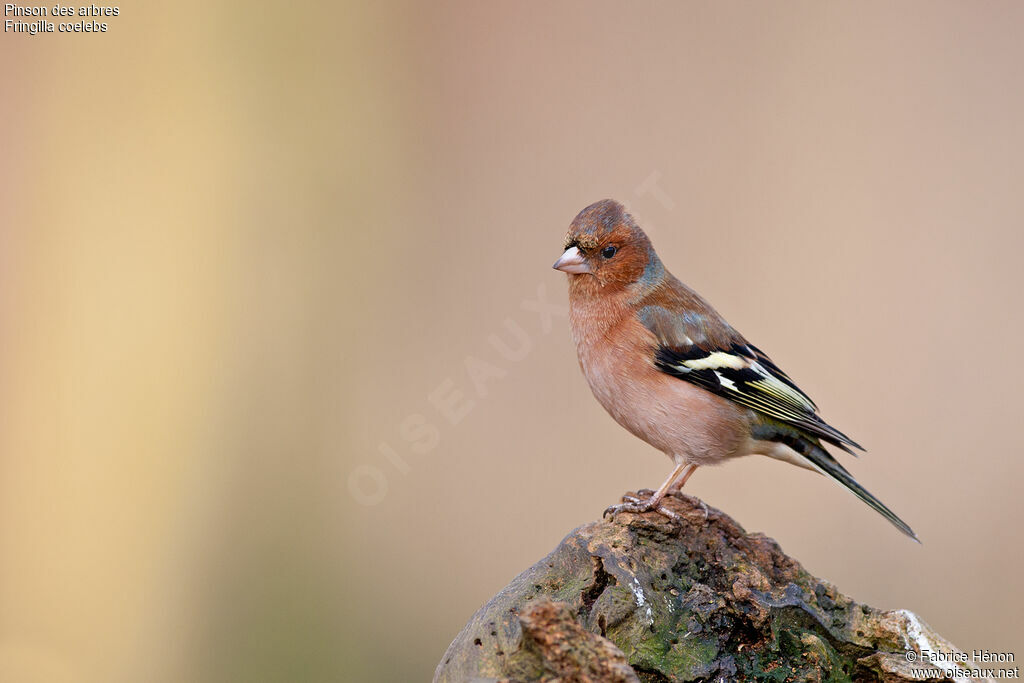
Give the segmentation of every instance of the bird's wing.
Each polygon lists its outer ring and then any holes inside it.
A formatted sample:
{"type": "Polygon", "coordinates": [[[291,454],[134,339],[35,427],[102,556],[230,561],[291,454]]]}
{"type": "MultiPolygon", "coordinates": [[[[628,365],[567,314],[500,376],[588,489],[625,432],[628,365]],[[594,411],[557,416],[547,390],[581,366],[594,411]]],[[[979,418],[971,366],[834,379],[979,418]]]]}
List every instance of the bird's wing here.
{"type": "Polygon", "coordinates": [[[638,311],[638,318],[657,339],[654,362],[661,371],[689,382],[769,417],[782,422],[852,453],[851,447],[863,450],[858,444],[820,418],[815,404],[765,353],[748,342],[734,330],[708,305],[694,293],[687,289],[658,296],[663,301],[642,306],[638,311]],[[681,296],[687,299],[672,301],[681,296]]]}

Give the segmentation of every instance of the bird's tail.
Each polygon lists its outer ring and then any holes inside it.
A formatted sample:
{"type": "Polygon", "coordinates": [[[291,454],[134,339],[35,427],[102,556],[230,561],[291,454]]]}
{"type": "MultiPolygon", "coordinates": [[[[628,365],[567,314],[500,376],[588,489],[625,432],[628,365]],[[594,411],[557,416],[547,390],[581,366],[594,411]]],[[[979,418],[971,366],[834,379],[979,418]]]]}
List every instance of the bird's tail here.
{"type": "Polygon", "coordinates": [[[847,470],[826,451],[822,447],[813,446],[804,451],[803,455],[819,470],[844,486],[858,498],[878,512],[903,533],[919,543],[920,541],[914,532],[909,526],[878,499],[858,483],[847,470]]]}

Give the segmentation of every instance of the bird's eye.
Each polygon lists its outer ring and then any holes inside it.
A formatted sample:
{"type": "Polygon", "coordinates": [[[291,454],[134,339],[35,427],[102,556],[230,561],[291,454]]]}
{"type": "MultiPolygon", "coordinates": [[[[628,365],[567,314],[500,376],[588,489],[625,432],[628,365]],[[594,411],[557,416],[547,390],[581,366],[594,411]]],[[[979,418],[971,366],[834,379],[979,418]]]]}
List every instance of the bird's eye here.
{"type": "Polygon", "coordinates": [[[610,259],[615,255],[617,251],[617,247],[611,245],[606,247],[601,251],[601,255],[606,259],[610,259]]]}

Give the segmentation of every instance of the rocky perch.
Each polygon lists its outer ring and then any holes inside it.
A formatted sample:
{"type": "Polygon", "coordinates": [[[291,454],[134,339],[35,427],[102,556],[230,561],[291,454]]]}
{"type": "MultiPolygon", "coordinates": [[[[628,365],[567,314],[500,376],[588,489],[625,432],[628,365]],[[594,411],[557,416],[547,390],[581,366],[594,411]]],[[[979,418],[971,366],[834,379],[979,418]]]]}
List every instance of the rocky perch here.
{"type": "Polygon", "coordinates": [[[775,541],[758,533],[748,534],[730,517],[691,498],[670,498],[664,503],[683,519],[676,525],[657,513],[621,514],[615,520],[590,523],[571,532],[550,555],[522,573],[477,612],[450,645],[435,673],[434,682],[452,683],[468,681],[649,682],[759,680],[766,681],[924,681],[944,678],[939,668],[928,676],[919,671],[929,665],[908,661],[907,651],[960,652],[908,611],[883,611],[855,602],[784,554],[775,541]]]}

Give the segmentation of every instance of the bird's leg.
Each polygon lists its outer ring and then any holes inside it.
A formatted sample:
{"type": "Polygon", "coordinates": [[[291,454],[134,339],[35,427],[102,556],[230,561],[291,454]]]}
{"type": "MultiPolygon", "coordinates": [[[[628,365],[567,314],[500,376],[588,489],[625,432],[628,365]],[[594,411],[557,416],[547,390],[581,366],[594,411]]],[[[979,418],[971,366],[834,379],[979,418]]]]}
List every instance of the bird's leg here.
{"type": "Polygon", "coordinates": [[[681,498],[691,498],[699,503],[704,513],[705,521],[709,518],[709,510],[705,502],[697,498],[682,493],[682,488],[698,466],[693,464],[688,464],[685,474],[671,486],[666,495],[672,495],[681,498]]]}
{"type": "Polygon", "coordinates": [[[673,493],[680,492],[684,485],[696,470],[698,466],[694,464],[687,464],[684,466],[685,472],[681,478],[680,478],[670,486],[667,493],[673,493]]]}
{"type": "Polygon", "coordinates": [[[608,507],[604,512],[604,516],[610,515],[614,516],[621,512],[630,512],[639,513],[655,510],[671,519],[677,519],[678,515],[660,505],[662,500],[672,487],[678,477],[689,467],[695,466],[678,463],[669,476],[657,491],[645,500],[634,498],[630,496],[623,497],[623,503],[608,507]]]}

